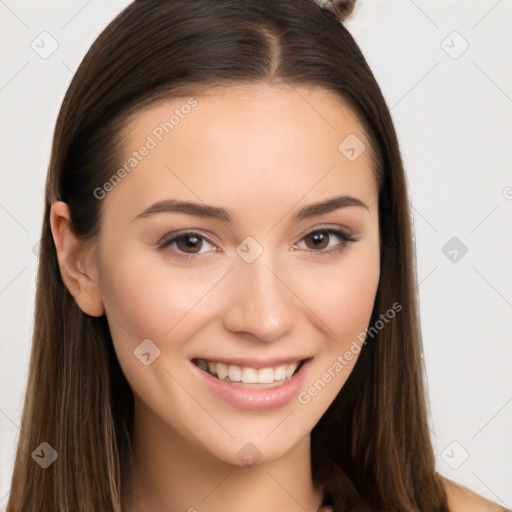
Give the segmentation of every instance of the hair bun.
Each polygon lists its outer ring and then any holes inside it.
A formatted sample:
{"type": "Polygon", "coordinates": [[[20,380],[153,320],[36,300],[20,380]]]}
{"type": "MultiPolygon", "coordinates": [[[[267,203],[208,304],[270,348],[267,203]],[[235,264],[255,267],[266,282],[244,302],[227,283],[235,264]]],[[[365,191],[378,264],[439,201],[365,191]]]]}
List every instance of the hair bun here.
{"type": "Polygon", "coordinates": [[[353,13],[355,8],[356,0],[315,0],[316,3],[321,7],[330,11],[340,22],[345,20],[350,17],[353,13]]]}

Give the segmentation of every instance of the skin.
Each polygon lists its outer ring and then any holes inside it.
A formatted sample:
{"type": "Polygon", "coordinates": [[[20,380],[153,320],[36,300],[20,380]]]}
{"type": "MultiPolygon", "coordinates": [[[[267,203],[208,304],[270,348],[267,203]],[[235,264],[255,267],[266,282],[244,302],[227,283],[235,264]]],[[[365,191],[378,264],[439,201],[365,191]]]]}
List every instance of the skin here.
{"type": "MultiPolygon", "coordinates": [[[[124,499],[127,512],[244,510],[317,511],[324,493],[313,487],[310,468],[310,432],[343,386],[357,359],[357,354],[307,405],[295,400],[272,411],[249,411],[234,406],[208,391],[189,360],[194,357],[216,360],[236,356],[262,358],[290,355],[313,358],[301,392],[309,389],[368,326],[380,275],[380,249],[377,187],[372,172],[368,139],[352,111],[331,93],[319,89],[274,87],[259,84],[220,90],[196,96],[198,104],[102,201],[102,216],[99,237],[91,243],[80,242],[69,229],[69,210],[63,202],[55,202],[51,212],[51,224],[63,280],[82,311],[94,317],[106,314],[117,357],[134,394],[136,473],[124,499]],[[135,219],[141,212],[158,201],[172,198],[229,208],[236,220],[232,223],[180,213],[162,213],[135,219]],[[300,208],[340,194],[356,197],[368,207],[350,206],[299,221],[292,218],[300,208]],[[318,254],[309,234],[322,227],[342,228],[358,240],[344,244],[334,235],[328,235],[318,254]],[[158,248],[156,244],[163,236],[185,230],[201,236],[195,248],[187,249],[184,243],[158,248]],[[348,160],[337,147],[350,134],[355,134],[367,148],[355,161],[348,160]],[[134,355],[134,350],[147,338],[161,351],[159,357],[146,367],[134,355]],[[235,250],[250,235],[264,250],[250,265],[235,250]],[[249,468],[237,454],[249,442],[256,446],[261,458],[249,468]],[[196,259],[186,257],[199,252],[196,259]]],[[[170,114],[187,100],[174,98],[136,113],[125,126],[125,161],[170,114]]]]}

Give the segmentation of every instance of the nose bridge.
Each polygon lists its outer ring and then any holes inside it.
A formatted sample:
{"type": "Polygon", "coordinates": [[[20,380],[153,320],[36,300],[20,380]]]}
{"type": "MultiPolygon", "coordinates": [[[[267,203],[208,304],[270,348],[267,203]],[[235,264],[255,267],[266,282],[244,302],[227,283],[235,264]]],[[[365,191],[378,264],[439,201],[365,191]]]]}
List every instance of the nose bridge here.
{"type": "Polygon", "coordinates": [[[236,261],[234,270],[231,277],[230,297],[224,320],[225,327],[232,331],[245,332],[265,341],[273,341],[281,337],[293,328],[296,316],[294,296],[284,283],[286,276],[281,277],[282,272],[269,251],[265,250],[255,259],[250,263],[242,257],[236,261]]]}

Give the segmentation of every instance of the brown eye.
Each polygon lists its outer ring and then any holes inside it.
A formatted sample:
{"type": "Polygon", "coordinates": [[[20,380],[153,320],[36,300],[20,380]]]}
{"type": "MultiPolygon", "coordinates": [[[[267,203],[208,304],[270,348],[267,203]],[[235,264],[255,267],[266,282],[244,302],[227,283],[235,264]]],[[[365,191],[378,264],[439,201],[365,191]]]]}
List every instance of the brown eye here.
{"type": "Polygon", "coordinates": [[[207,255],[204,253],[213,252],[220,252],[220,249],[205,236],[193,231],[183,232],[179,233],[170,233],[159,240],[156,245],[160,251],[166,249],[173,256],[179,258],[187,258],[189,259],[200,258],[207,255]]]}
{"type": "Polygon", "coordinates": [[[314,250],[323,249],[328,246],[329,242],[329,232],[324,230],[316,231],[308,235],[305,239],[307,247],[314,250]],[[308,240],[312,241],[311,246],[308,242],[308,240]]]}
{"type": "MultiPolygon", "coordinates": [[[[314,230],[301,238],[300,243],[305,245],[306,250],[318,255],[334,255],[341,252],[350,244],[359,240],[344,230],[326,227],[314,230]],[[336,242],[336,238],[339,242],[334,244],[330,242],[336,242]]],[[[293,246],[294,250],[298,248],[298,244],[293,246]]]]}
{"type": "Polygon", "coordinates": [[[200,251],[202,246],[202,239],[194,234],[185,234],[178,237],[175,240],[177,248],[181,251],[191,253],[193,254],[200,251]]]}

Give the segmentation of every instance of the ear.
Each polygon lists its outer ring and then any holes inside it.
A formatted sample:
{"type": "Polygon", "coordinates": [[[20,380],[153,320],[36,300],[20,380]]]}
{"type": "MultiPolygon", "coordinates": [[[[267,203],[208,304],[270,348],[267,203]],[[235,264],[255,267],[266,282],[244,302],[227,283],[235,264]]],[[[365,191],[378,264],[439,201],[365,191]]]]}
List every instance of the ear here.
{"type": "Polygon", "coordinates": [[[99,274],[96,261],[93,259],[92,246],[79,239],[72,231],[70,221],[71,217],[67,204],[61,201],[52,203],[50,214],[50,223],[57,254],[61,275],[64,283],[82,311],[88,315],[97,317],[102,316],[105,312],[99,287],[99,274]]]}

